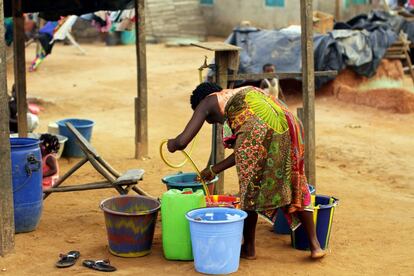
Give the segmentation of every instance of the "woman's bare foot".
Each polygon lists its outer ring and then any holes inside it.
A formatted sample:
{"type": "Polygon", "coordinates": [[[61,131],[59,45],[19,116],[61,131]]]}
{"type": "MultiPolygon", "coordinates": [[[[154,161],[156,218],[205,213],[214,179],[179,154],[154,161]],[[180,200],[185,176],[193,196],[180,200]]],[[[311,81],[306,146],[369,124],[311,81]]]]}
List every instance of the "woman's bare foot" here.
{"type": "Polygon", "coordinates": [[[319,241],[318,241],[316,237],[315,239],[311,240],[310,244],[311,254],[311,258],[315,260],[318,259],[322,258],[326,255],[326,251],[321,248],[319,241]]]}
{"type": "Polygon", "coordinates": [[[320,247],[319,249],[313,250],[311,250],[311,258],[314,259],[314,260],[323,258],[326,254],[326,251],[321,249],[320,247]]]}
{"type": "Polygon", "coordinates": [[[241,252],[240,257],[249,260],[256,260],[255,248],[250,246],[244,245],[242,245],[241,250],[241,252]]]}

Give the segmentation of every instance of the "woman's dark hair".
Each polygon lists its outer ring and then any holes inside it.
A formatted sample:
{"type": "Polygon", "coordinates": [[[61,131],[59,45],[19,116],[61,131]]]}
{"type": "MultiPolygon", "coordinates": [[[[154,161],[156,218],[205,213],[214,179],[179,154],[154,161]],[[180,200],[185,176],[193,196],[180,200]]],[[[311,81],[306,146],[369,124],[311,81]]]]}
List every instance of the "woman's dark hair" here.
{"type": "Polygon", "coordinates": [[[199,84],[193,92],[190,98],[190,101],[192,109],[195,110],[196,108],[203,99],[209,95],[213,93],[222,91],[223,89],[218,85],[214,83],[210,82],[204,82],[200,84],[199,84]]]}
{"type": "Polygon", "coordinates": [[[60,146],[58,138],[54,135],[46,133],[44,134],[42,134],[39,139],[40,141],[44,146],[47,153],[55,153],[59,151],[60,146]]]}

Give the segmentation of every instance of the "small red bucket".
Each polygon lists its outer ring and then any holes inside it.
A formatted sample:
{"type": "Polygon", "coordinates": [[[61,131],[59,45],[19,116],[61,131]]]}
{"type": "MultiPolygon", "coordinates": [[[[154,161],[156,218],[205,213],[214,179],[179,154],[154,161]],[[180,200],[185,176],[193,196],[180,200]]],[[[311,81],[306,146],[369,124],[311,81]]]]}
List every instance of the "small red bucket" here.
{"type": "Polygon", "coordinates": [[[210,198],[210,202],[206,196],[206,201],[207,207],[224,207],[240,209],[240,198],[234,196],[220,195],[212,195],[208,198],[210,198]]]}

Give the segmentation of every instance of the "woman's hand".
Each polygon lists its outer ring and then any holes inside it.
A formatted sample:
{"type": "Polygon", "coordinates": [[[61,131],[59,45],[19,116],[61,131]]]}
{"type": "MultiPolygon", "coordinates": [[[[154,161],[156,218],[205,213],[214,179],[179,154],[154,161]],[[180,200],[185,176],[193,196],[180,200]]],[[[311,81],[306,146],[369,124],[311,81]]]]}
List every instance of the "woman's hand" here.
{"type": "Polygon", "coordinates": [[[214,175],[211,169],[210,171],[210,167],[208,167],[201,171],[201,177],[204,181],[208,182],[212,180],[213,180],[216,175],[214,172],[214,175]]]}
{"type": "Polygon", "coordinates": [[[176,139],[169,139],[167,145],[168,151],[171,153],[175,153],[173,152],[177,151],[176,139]]]}

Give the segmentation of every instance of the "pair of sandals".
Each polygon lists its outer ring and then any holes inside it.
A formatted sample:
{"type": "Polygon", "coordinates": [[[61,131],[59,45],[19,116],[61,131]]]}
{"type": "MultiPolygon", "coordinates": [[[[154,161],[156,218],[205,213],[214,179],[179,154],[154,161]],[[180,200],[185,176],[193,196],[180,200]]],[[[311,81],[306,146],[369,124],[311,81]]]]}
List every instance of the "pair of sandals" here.
{"type": "MultiPolygon", "coordinates": [[[[85,260],[82,262],[83,266],[99,271],[106,272],[111,272],[116,271],[115,267],[111,265],[109,260],[85,260]]],[[[73,266],[76,263],[80,256],[80,252],[78,251],[71,251],[66,254],[60,254],[60,258],[56,263],[56,267],[61,268],[65,268],[73,266]]]]}

